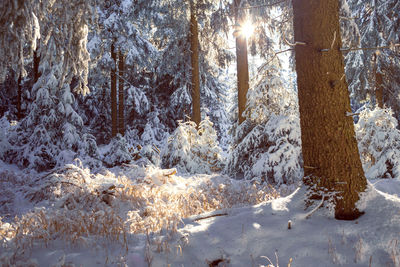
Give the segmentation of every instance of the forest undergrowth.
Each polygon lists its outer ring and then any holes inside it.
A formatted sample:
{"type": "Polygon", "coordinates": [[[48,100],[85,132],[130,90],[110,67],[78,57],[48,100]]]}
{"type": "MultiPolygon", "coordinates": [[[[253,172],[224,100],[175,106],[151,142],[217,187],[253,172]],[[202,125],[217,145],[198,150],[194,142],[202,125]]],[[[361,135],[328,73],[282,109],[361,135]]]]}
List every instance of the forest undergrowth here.
{"type": "Polygon", "coordinates": [[[165,170],[154,167],[145,168],[132,164],[126,164],[112,172],[108,170],[95,174],[77,164],[70,164],[49,174],[30,180],[25,177],[23,182],[13,171],[2,171],[0,186],[6,188],[11,182],[19,187],[13,191],[5,190],[11,195],[18,191],[28,200],[34,204],[35,208],[23,214],[15,214],[14,218],[0,218],[0,235],[2,249],[9,252],[1,255],[2,261],[15,262],[36,247],[46,247],[55,240],[62,240],[71,245],[81,245],[89,247],[99,240],[104,239],[117,243],[128,250],[127,238],[135,234],[151,235],[155,241],[160,233],[171,235],[176,234],[183,218],[217,210],[246,205],[253,205],[279,197],[279,192],[269,185],[243,180],[234,180],[217,174],[192,177],[183,177],[176,175],[176,169],[165,170]]]}

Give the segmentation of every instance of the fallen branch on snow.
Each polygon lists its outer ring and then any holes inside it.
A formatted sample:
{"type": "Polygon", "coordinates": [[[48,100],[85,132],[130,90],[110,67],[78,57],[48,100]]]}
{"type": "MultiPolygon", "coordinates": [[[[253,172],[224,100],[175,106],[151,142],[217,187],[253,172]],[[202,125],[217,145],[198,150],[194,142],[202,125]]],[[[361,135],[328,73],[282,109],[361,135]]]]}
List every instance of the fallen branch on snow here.
{"type": "Polygon", "coordinates": [[[198,221],[214,217],[222,216],[226,216],[229,214],[227,213],[223,213],[219,214],[215,214],[204,217],[202,217],[194,219],[194,221],[198,221]]]}

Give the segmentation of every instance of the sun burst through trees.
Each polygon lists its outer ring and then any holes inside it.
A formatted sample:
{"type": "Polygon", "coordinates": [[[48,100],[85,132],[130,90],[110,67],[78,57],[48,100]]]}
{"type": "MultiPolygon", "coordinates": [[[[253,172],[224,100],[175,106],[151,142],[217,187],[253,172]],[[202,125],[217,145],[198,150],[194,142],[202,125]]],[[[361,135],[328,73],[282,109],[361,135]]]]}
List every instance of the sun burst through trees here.
{"type": "Polygon", "coordinates": [[[240,36],[245,38],[248,39],[251,37],[254,31],[254,26],[251,21],[252,20],[245,20],[244,22],[235,25],[235,29],[233,34],[236,38],[240,36]]]}

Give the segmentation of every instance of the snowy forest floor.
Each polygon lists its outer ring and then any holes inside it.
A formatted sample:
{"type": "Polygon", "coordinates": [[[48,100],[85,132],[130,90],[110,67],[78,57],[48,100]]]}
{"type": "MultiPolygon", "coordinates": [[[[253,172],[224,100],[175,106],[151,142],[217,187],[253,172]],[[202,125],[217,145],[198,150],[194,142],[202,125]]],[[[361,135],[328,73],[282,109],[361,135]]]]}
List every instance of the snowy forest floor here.
{"type": "Polygon", "coordinates": [[[359,206],[366,213],[356,221],[339,221],[334,219],[328,207],[322,207],[306,219],[317,203],[305,210],[305,189],[301,187],[283,187],[278,189],[241,180],[234,180],[221,174],[207,175],[179,176],[173,169],[167,170],[130,164],[94,173],[84,168],[77,162],[46,174],[23,171],[0,161],[0,266],[202,266],[400,266],[400,180],[378,180],[369,182],[368,191],[362,196],[359,206]],[[292,226],[288,230],[289,220],[292,226]]]}

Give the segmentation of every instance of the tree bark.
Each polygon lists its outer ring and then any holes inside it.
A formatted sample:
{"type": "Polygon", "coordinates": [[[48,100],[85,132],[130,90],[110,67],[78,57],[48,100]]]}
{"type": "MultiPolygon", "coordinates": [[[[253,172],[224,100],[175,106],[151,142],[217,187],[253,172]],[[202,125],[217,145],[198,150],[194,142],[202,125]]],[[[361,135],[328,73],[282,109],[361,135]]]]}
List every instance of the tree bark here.
{"type": "Polygon", "coordinates": [[[119,94],[118,98],[119,104],[119,116],[118,120],[119,124],[119,132],[123,137],[125,133],[124,116],[124,78],[123,80],[124,72],[124,56],[120,49],[119,51],[119,63],[118,67],[119,71],[119,94]]]}
{"type": "MultiPolygon", "coordinates": [[[[240,125],[245,119],[242,113],[246,110],[247,94],[249,87],[249,78],[248,65],[247,44],[247,40],[244,34],[239,31],[236,35],[236,46],[237,68],[237,73],[238,95],[238,120],[240,125]]],[[[239,7],[241,0],[235,0],[235,22],[238,28],[243,22],[244,24],[243,18],[240,13],[239,7]]]]}
{"type": "Polygon", "coordinates": [[[193,0],[190,0],[190,33],[191,39],[190,37],[191,49],[191,56],[192,78],[191,76],[192,84],[192,121],[196,123],[197,127],[201,122],[200,99],[200,89],[199,56],[199,49],[198,30],[198,26],[196,10],[195,3],[194,5],[193,0]]]}
{"type": "Polygon", "coordinates": [[[21,86],[22,80],[22,76],[20,73],[18,79],[17,84],[18,82],[17,86],[18,90],[17,91],[17,117],[19,121],[22,117],[22,85],[21,86]]]}
{"type": "Polygon", "coordinates": [[[118,131],[117,130],[117,84],[116,73],[117,55],[115,51],[115,48],[113,43],[111,46],[111,57],[113,61],[112,63],[111,74],[111,113],[112,125],[112,129],[111,134],[112,132],[112,137],[115,137],[118,131]]]}
{"type": "Polygon", "coordinates": [[[295,54],[300,114],[302,148],[304,163],[304,181],[311,187],[315,186],[314,196],[324,198],[324,191],[335,192],[335,218],[339,219],[350,220],[358,218],[361,214],[354,205],[359,199],[359,193],[365,191],[366,182],[359,155],[354,129],[353,118],[346,113],[351,113],[348,85],[345,78],[343,57],[340,51],[341,41],[339,23],[339,0],[292,0],[294,15],[294,32],[296,44],[295,54]]]}
{"type": "Polygon", "coordinates": [[[383,95],[383,74],[378,71],[377,70],[375,79],[376,84],[375,89],[376,101],[379,108],[383,108],[384,104],[383,95]]]}
{"type": "Polygon", "coordinates": [[[374,70],[375,82],[375,95],[376,103],[379,108],[383,108],[384,104],[383,95],[383,77],[382,73],[378,70],[378,53],[375,53],[373,62],[374,66],[374,70]]]}
{"type": "Polygon", "coordinates": [[[33,57],[33,79],[34,83],[36,83],[40,77],[40,75],[41,75],[39,71],[40,57],[38,54],[39,49],[39,45],[34,52],[33,57]]]}

